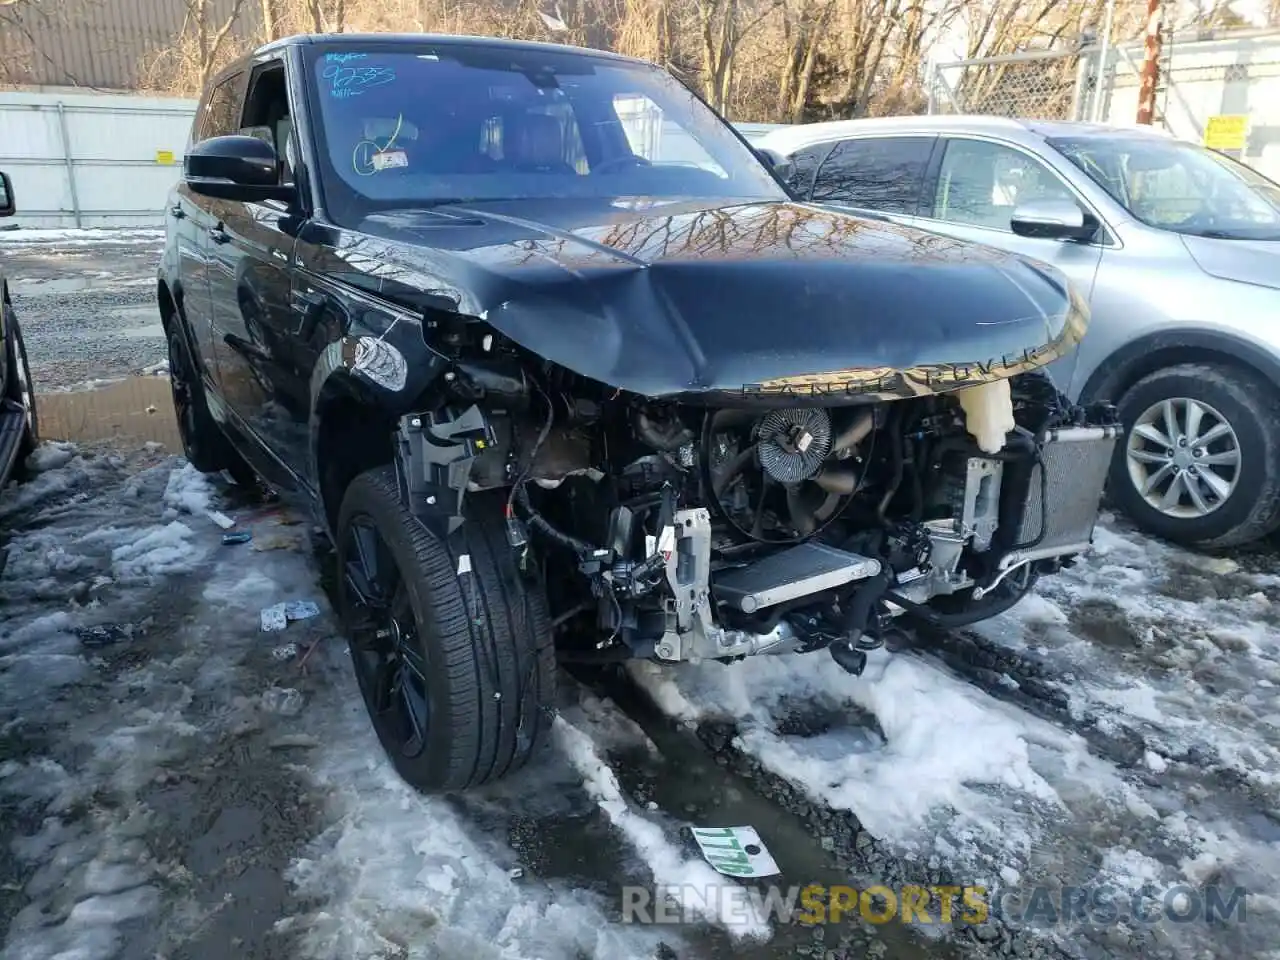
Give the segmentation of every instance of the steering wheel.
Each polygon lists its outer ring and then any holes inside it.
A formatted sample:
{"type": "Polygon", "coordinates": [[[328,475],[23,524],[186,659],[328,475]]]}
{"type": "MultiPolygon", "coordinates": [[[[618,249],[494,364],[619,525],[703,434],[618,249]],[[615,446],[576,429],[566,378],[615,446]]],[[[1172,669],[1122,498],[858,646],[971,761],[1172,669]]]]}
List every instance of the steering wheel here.
{"type": "Polygon", "coordinates": [[[592,166],[592,173],[603,173],[616,172],[630,166],[649,167],[653,165],[650,160],[634,154],[627,154],[608,159],[592,166]]]}

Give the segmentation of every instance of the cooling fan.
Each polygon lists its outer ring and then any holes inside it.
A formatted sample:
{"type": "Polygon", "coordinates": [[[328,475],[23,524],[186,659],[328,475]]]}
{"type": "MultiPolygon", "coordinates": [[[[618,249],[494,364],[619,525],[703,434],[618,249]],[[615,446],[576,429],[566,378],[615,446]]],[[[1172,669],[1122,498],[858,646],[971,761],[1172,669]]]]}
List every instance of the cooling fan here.
{"type": "Polygon", "coordinates": [[[831,459],[841,443],[828,412],[820,408],[781,408],[762,415],[750,411],[724,410],[710,414],[704,436],[708,442],[706,454],[712,490],[725,516],[743,533],[755,540],[784,541],[807,537],[833,516],[858,485],[858,476],[854,470],[831,459]]]}

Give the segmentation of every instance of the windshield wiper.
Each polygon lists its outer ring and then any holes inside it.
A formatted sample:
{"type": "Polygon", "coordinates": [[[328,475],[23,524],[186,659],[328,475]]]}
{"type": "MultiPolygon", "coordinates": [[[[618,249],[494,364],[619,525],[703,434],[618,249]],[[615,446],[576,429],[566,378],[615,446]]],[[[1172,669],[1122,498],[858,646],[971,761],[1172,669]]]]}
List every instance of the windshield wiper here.
{"type": "Polygon", "coordinates": [[[1280,239],[1280,231],[1268,233],[1259,233],[1255,234],[1244,230],[1205,229],[1184,231],[1190,235],[1210,239],[1273,242],[1280,239]]]}

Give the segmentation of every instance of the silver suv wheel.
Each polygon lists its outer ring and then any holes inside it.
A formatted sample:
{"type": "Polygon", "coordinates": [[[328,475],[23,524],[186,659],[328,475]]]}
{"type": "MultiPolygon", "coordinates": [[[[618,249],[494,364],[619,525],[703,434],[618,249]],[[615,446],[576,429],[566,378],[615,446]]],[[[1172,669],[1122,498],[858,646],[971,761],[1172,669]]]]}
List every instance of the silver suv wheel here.
{"type": "Polygon", "coordinates": [[[1139,495],[1154,509],[1167,516],[1186,519],[1207,516],[1225,504],[1237,487],[1241,471],[1240,441],[1230,422],[1217,410],[1205,402],[1185,397],[1172,397],[1153,404],[1138,416],[1127,438],[1126,458],[1129,477],[1139,495]]]}

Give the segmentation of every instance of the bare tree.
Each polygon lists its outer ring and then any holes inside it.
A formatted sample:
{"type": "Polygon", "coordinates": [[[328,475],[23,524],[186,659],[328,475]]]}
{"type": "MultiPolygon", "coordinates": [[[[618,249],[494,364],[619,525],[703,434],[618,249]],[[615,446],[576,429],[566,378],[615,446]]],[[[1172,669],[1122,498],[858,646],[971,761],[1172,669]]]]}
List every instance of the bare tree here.
{"type": "Polygon", "coordinates": [[[618,16],[614,42],[615,47],[619,52],[665,65],[670,62],[673,50],[673,23],[667,0],[623,0],[622,8],[618,16]]]}
{"type": "Polygon", "coordinates": [[[232,7],[220,24],[212,22],[212,13],[209,8],[210,0],[185,0],[189,20],[195,32],[198,55],[199,84],[201,89],[205,87],[214,72],[225,42],[240,13],[244,0],[232,0],[232,7]]]}
{"type": "Polygon", "coordinates": [[[345,0],[331,0],[326,4],[325,0],[306,0],[310,32],[317,33],[338,33],[343,32],[346,26],[346,16],[347,10],[345,0]]]}
{"type": "Polygon", "coordinates": [[[218,70],[237,55],[251,42],[240,21],[246,0],[184,0],[185,16],[178,34],[173,43],[145,56],[140,65],[141,84],[143,88],[188,96],[198,96],[218,70]]]}
{"type": "Polygon", "coordinates": [[[281,37],[280,28],[280,0],[260,0],[261,31],[264,41],[269,42],[281,37]]]}
{"type": "Polygon", "coordinates": [[[823,38],[835,12],[837,0],[793,0],[781,7],[783,49],[784,57],[779,81],[776,117],[784,122],[799,123],[803,118],[815,69],[817,65],[823,38]]]}
{"type": "Polygon", "coordinates": [[[773,13],[782,7],[784,0],[763,0],[754,4],[747,0],[697,0],[697,17],[702,49],[702,63],[704,96],[713,107],[723,110],[731,99],[734,81],[735,60],[741,43],[773,13]]]}

